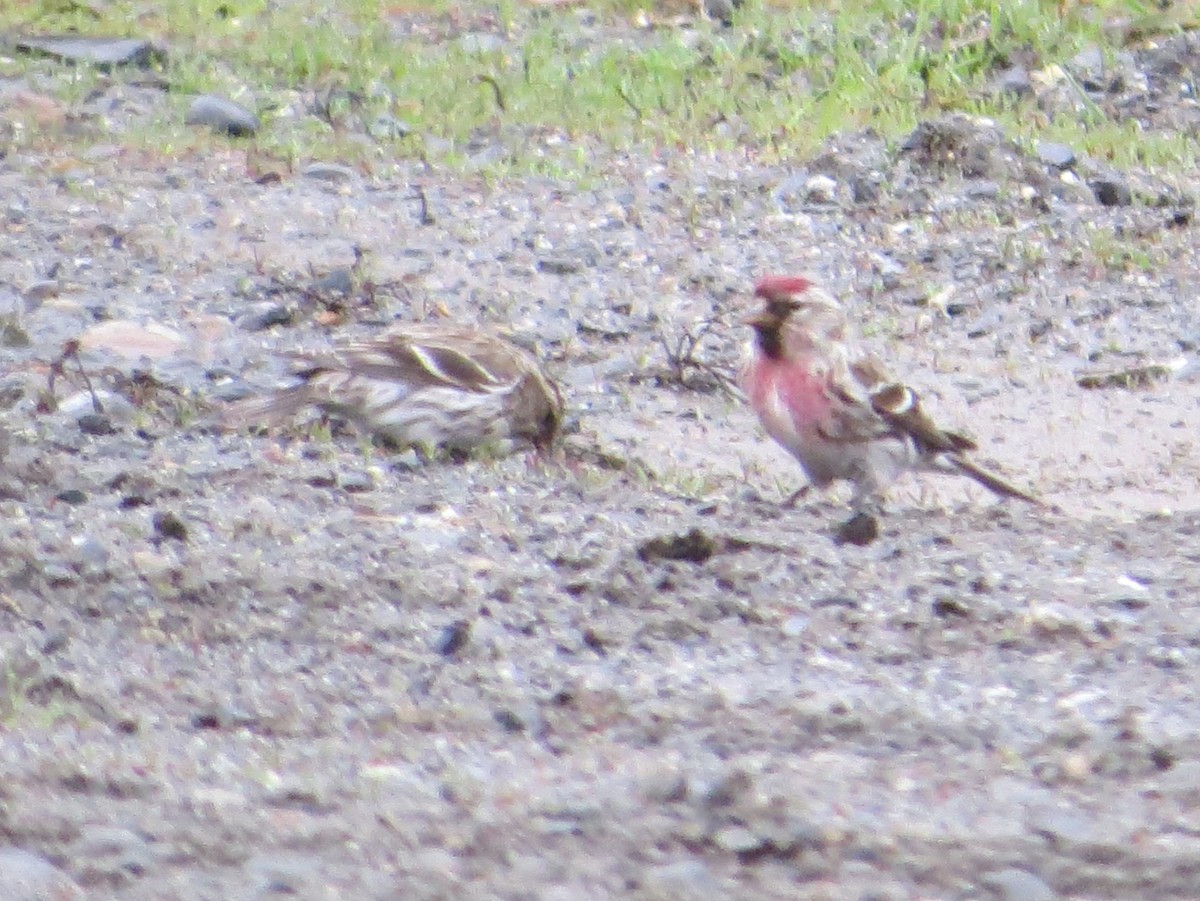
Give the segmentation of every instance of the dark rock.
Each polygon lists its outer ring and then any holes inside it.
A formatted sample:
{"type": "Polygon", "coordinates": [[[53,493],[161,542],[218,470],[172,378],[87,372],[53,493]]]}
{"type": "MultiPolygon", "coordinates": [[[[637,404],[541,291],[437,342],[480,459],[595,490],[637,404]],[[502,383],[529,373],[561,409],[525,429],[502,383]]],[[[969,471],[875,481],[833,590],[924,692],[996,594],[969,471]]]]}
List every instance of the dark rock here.
{"type": "Polygon", "coordinates": [[[381,114],[373,119],[367,127],[367,133],[374,139],[378,141],[387,140],[394,140],[406,137],[413,132],[412,126],[407,122],[400,120],[389,114],[381,114]]]}
{"type": "Polygon", "coordinates": [[[878,521],[875,516],[864,512],[858,512],[838,527],[835,532],[834,539],[837,544],[852,544],[858,546],[868,545],[878,537],[879,531],[878,521]]]}
{"type": "Polygon", "coordinates": [[[638,548],[637,555],[642,561],[647,562],[659,559],[674,560],[682,560],[694,563],[703,563],[712,557],[717,551],[717,542],[697,528],[692,528],[686,534],[653,538],[642,543],[638,548]]]}
{"type": "Polygon", "coordinates": [[[867,204],[876,202],[880,194],[879,186],[876,180],[863,176],[858,176],[850,179],[850,188],[853,201],[857,204],[867,204]]]}
{"type": "Polygon", "coordinates": [[[66,489],[56,495],[56,500],[75,506],[86,503],[87,499],[87,495],[84,491],[77,489],[66,489]]]}
{"type": "Polygon", "coordinates": [[[1191,224],[1193,217],[1193,212],[1189,209],[1180,209],[1175,211],[1167,222],[1165,227],[1172,228],[1180,228],[1185,227],[1191,224]]]}
{"type": "Polygon", "coordinates": [[[1113,178],[1104,178],[1090,181],[1089,185],[1097,201],[1104,206],[1129,206],[1132,202],[1132,192],[1128,185],[1123,181],[1113,178]]]}
{"type": "Polygon", "coordinates": [[[268,301],[253,305],[250,309],[244,311],[236,317],[235,321],[238,327],[243,330],[253,332],[262,331],[275,326],[286,326],[291,324],[294,318],[291,310],[283,304],[268,301]]]}
{"type": "Polygon", "coordinates": [[[1002,93],[1018,96],[1026,96],[1032,94],[1032,85],[1029,73],[1024,67],[1017,66],[1005,70],[1000,76],[996,83],[997,90],[1002,93]]]}
{"type": "Polygon", "coordinates": [[[728,27],[732,25],[735,11],[742,6],[743,0],[703,0],[703,8],[706,15],[710,18],[720,22],[723,26],[728,27]]]}
{"type": "Polygon", "coordinates": [[[351,493],[360,493],[374,490],[376,486],[375,480],[371,473],[361,470],[352,470],[340,473],[339,478],[339,484],[342,490],[351,493]]]}
{"type": "Polygon", "coordinates": [[[133,38],[116,38],[63,35],[21,38],[16,44],[16,49],[28,53],[39,54],[70,63],[93,65],[106,69],[116,66],[135,66],[147,68],[156,62],[165,61],[165,53],[146,40],[133,38]]]}
{"type": "Polygon", "coordinates": [[[735,767],[723,773],[705,789],[699,792],[699,799],[706,808],[715,809],[733,806],[751,794],[754,784],[750,774],[743,769],[735,767]]]}
{"type": "Polygon", "coordinates": [[[469,643],[471,631],[470,623],[465,620],[457,620],[444,628],[434,642],[434,650],[443,657],[455,657],[469,643]]]}
{"type": "Polygon", "coordinates": [[[583,262],[577,258],[561,256],[542,258],[538,260],[537,265],[538,270],[549,274],[564,275],[576,273],[583,269],[583,262]]]}
{"type": "Polygon", "coordinates": [[[970,618],[971,608],[958,599],[951,597],[939,597],[932,602],[932,610],[934,615],[943,618],[970,618]]]}
{"type": "Polygon", "coordinates": [[[344,296],[350,295],[354,289],[354,278],[353,271],[348,267],[339,267],[316,281],[314,289],[323,294],[334,294],[344,296]]]}
{"type": "Polygon", "coordinates": [[[108,415],[103,413],[89,413],[78,417],[77,423],[82,433],[95,436],[102,436],[115,434],[117,430],[108,415]]]}
{"type": "Polygon", "coordinates": [[[310,164],[302,169],[301,173],[304,177],[316,180],[330,182],[348,182],[354,180],[356,176],[355,170],[347,166],[330,163],[319,163],[310,164]]]}
{"type": "Polygon", "coordinates": [[[936,170],[959,171],[965,178],[982,178],[995,179],[1005,176],[1012,177],[1019,169],[1016,150],[996,126],[962,114],[948,114],[919,124],[903,143],[902,150],[910,156],[916,166],[936,170]]]}
{"type": "Polygon", "coordinates": [[[171,512],[156,512],[152,518],[152,523],[156,537],[184,542],[189,538],[186,526],[178,516],[171,512]]]}
{"type": "Polygon", "coordinates": [[[497,711],[493,714],[494,718],[497,723],[505,732],[514,733],[514,734],[524,732],[526,728],[525,722],[515,713],[508,709],[502,709],[497,711]]]}
{"type": "Polygon", "coordinates": [[[185,124],[192,126],[208,126],[218,133],[238,137],[246,137],[257,133],[260,127],[259,119],[249,110],[237,103],[214,95],[202,95],[194,99],[185,117],[185,124]]]}

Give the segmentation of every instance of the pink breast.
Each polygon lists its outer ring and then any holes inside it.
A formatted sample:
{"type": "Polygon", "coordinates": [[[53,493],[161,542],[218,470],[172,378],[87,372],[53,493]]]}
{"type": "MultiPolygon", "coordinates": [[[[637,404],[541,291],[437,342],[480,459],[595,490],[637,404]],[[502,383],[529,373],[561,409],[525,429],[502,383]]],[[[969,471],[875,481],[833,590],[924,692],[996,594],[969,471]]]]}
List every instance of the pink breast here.
{"type": "Polygon", "coordinates": [[[813,373],[804,366],[759,359],[747,372],[744,387],[755,410],[762,414],[767,411],[776,415],[786,415],[792,427],[799,430],[822,423],[829,417],[832,406],[827,391],[827,375],[813,373]]]}

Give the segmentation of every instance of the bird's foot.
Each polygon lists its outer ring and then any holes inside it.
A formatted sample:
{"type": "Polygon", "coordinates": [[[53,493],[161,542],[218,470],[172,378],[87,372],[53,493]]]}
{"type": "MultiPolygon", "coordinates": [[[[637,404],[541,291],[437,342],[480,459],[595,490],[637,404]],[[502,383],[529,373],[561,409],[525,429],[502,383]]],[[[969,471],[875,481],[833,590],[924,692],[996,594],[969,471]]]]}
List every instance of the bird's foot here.
{"type": "Polygon", "coordinates": [[[873,542],[879,536],[879,523],[876,513],[861,508],[847,520],[839,525],[834,532],[834,540],[837,545],[850,544],[858,546],[864,546],[873,542]]]}
{"type": "Polygon", "coordinates": [[[805,484],[782,502],[781,506],[785,509],[794,509],[800,501],[807,497],[812,488],[811,484],[805,484]]]}

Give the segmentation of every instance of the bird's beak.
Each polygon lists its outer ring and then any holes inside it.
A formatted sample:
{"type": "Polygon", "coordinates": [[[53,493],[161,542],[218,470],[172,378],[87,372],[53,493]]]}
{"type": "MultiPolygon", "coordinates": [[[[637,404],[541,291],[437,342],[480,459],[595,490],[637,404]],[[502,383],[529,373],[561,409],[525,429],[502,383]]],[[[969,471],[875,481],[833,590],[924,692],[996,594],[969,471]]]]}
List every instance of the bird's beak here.
{"type": "Polygon", "coordinates": [[[758,311],[738,319],[739,324],[756,328],[771,326],[775,322],[774,318],[764,311],[758,311]]]}

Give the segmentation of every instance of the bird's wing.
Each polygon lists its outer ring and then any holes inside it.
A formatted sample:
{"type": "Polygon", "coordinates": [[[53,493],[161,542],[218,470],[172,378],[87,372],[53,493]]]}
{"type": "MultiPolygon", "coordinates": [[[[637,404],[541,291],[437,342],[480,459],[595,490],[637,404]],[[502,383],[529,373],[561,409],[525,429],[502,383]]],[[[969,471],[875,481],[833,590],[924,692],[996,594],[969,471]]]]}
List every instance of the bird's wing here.
{"type": "Polygon", "coordinates": [[[873,389],[868,398],[873,411],[896,432],[911,437],[920,449],[927,453],[960,453],[976,449],[975,442],[961,434],[940,429],[922,409],[919,397],[913,389],[900,383],[893,382],[873,389]]]}
{"type": "Polygon", "coordinates": [[[872,405],[869,393],[865,391],[852,370],[842,366],[835,366],[829,375],[823,391],[832,411],[819,429],[823,437],[831,442],[853,444],[870,441],[886,436],[892,432],[892,428],[877,412],[872,405]]]}
{"type": "Polygon", "coordinates": [[[390,332],[374,340],[352,343],[326,354],[291,354],[301,377],[311,378],[323,374],[347,373],[363,379],[372,379],[406,385],[413,391],[431,388],[449,388],[471,393],[483,393],[509,388],[519,375],[515,351],[499,340],[478,333],[456,330],[409,329],[390,332]]]}

